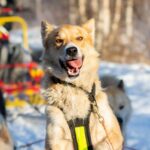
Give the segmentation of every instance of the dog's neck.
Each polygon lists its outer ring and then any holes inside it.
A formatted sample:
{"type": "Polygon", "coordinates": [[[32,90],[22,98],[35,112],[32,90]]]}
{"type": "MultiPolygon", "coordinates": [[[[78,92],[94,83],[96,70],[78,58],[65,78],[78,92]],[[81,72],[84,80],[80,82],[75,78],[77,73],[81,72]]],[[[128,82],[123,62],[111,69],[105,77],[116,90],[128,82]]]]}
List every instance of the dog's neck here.
{"type": "MultiPolygon", "coordinates": [[[[86,93],[87,95],[92,95],[90,94],[95,95],[95,84],[93,81],[93,85],[90,87],[92,87],[91,90],[92,91],[88,91],[82,87],[78,86],[75,85],[75,84],[61,80],[58,78],[54,76],[50,76],[52,77],[50,78],[52,82],[53,80],[53,83],[57,83],[69,86],[71,86],[71,87],[79,89],[86,93]]],[[[90,97],[91,96],[89,96],[89,97],[90,97]]]]}
{"type": "Polygon", "coordinates": [[[46,89],[44,93],[42,93],[44,97],[48,100],[48,104],[55,106],[61,109],[64,113],[67,120],[78,118],[85,118],[87,115],[90,109],[90,98],[93,96],[91,95],[95,95],[97,90],[94,89],[96,89],[96,85],[93,81],[93,83],[90,89],[91,90],[84,89],[81,85],[81,87],[72,83],[69,83],[65,81],[59,79],[53,76],[52,75],[49,79],[51,83],[49,84],[51,85],[50,87],[46,89]],[[48,94],[48,98],[47,96],[48,94]]]}

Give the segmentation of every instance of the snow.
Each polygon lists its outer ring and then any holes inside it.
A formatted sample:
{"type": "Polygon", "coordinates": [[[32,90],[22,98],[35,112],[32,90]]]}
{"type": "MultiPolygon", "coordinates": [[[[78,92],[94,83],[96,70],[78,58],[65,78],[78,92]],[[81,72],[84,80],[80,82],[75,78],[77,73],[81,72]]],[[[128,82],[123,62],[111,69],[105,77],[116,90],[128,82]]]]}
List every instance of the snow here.
{"type": "Polygon", "coordinates": [[[16,108],[10,108],[8,111],[9,116],[8,121],[8,126],[10,130],[12,137],[14,140],[15,146],[18,148],[16,149],[33,150],[40,150],[44,149],[44,145],[45,131],[46,124],[44,112],[43,110],[39,110],[41,111],[41,114],[35,111],[32,107],[28,106],[27,106],[23,108],[14,109],[16,108]],[[24,148],[19,148],[21,145],[21,147],[27,144],[33,143],[34,142],[38,142],[38,143],[39,144],[34,144],[28,147],[25,146],[24,148]],[[37,141],[41,141],[39,142],[37,141]]]}

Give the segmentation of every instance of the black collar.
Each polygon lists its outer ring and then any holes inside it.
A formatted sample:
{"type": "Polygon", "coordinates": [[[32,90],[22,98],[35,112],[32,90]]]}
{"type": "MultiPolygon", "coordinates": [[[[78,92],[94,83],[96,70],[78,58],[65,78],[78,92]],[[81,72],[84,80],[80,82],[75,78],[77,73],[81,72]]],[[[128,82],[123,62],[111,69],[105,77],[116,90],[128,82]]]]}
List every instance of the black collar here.
{"type": "Polygon", "coordinates": [[[68,86],[68,85],[74,88],[75,88],[79,89],[87,94],[89,98],[90,102],[92,102],[96,101],[95,97],[96,87],[94,82],[92,86],[91,92],[88,91],[81,87],[77,86],[72,83],[61,80],[58,78],[54,76],[50,76],[52,77],[50,79],[55,83],[63,84],[68,86]]]}

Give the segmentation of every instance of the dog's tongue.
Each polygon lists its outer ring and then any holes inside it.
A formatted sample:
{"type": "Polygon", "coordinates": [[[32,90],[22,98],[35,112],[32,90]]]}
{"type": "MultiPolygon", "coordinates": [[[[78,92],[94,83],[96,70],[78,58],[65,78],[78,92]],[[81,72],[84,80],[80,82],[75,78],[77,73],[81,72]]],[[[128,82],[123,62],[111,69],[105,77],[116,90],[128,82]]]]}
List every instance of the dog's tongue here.
{"type": "Polygon", "coordinates": [[[68,65],[73,68],[80,68],[82,65],[82,58],[78,58],[80,59],[70,60],[68,60],[67,62],[67,66],[68,65]]]}

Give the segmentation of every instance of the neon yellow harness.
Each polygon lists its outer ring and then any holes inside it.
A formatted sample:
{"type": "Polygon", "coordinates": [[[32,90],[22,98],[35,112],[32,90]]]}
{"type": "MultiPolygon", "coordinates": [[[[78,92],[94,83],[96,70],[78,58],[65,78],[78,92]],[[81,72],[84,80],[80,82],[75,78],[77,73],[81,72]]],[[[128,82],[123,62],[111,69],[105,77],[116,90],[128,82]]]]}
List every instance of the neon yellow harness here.
{"type": "Polygon", "coordinates": [[[85,132],[85,128],[82,126],[80,127],[75,127],[75,133],[78,146],[78,150],[88,150],[88,145],[87,144],[85,132]]]}

